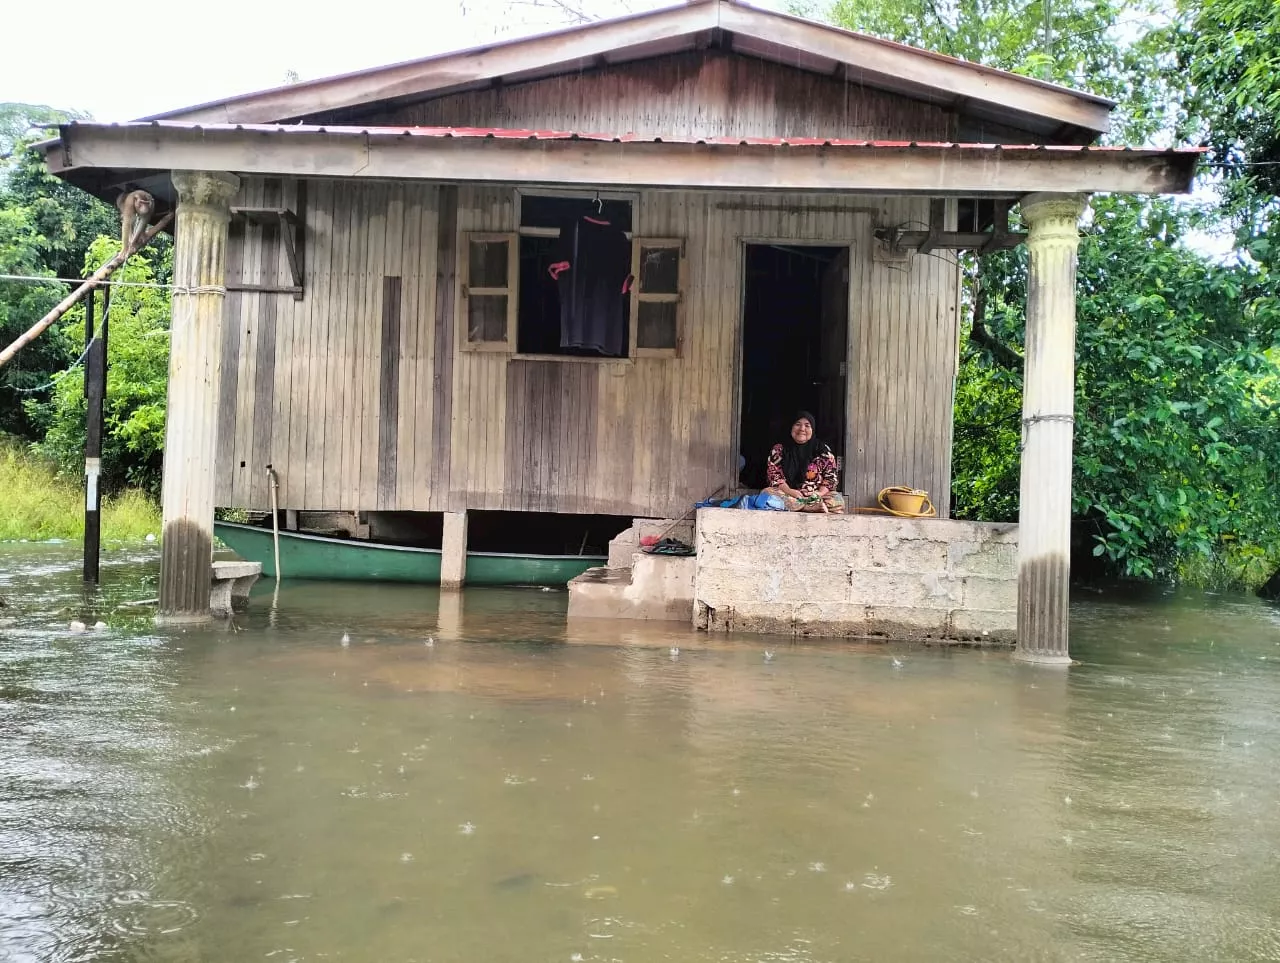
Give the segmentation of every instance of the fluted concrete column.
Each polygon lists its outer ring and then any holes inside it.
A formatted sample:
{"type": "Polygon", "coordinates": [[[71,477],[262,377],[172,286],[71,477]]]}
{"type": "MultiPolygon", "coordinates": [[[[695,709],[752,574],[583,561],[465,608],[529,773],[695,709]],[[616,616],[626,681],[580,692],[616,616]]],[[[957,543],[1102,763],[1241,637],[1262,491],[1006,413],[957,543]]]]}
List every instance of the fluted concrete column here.
{"type": "Polygon", "coordinates": [[[1026,313],[1026,354],[1024,378],[1019,530],[1018,635],[1015,659],[1057,665],[1068,665],[1068,623],[1072,458],[1074,411],[1075,289],[1079,238],[1078,223],[1087,203],[1086,195],[1031,194],[1021,202],[1022,217],[1028,228],[1029,267],[1026,313]]]}
{"type": "Polygon", "coordinates": [[[219,367],[230,202],[239,190],[239,177],[221,172],[174,171],[171,178],[178,195],[176,226],[168,395],[162,493],[163,535],[158,619],[163,622],[197,622],[209,619],[219,367]]]}

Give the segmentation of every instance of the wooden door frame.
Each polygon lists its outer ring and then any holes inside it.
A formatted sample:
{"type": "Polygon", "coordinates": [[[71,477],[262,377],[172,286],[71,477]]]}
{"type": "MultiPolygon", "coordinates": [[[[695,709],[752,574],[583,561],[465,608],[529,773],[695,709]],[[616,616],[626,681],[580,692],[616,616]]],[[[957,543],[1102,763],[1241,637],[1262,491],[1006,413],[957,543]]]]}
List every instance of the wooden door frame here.
{"type": "Polygon", "coordinates": [[[817,247],[845,249],[848,254],[849,274],[846,296],[845,410],[843,448],[845,453],[840,478],[842,490],[848,476],[850,454],[852,450],[853,399],[852,378],[855,368],[855,354],[854,321],[856,314],[854,277],[853,266],[857,243],[851,239],[791,238],[752,235],[738,237],[737,242],[738,251],[735,261],[738,285],[737,335],[735,339],[735,365],[733,385],[733,448],[736,454],[732,459],[727,491],[737,490],[739,473],[738,459],[743,454],[738,450],[743,428],[743,366],[745,358],[746,259],[749,246],[817,247]]]}

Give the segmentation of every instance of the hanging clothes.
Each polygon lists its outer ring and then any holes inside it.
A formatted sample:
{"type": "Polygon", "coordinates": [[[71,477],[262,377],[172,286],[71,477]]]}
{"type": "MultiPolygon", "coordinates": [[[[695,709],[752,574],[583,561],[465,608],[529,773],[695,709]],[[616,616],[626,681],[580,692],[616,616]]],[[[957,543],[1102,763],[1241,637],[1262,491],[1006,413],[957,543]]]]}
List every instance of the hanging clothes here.
{"type": "Polygon", "coordinates": [[[549,269],[559,287],[561,314],[561,347],[599,351],[604,356],[618,357],[626,355],[626,313],[630,280],[631,244],[623,231],[595,212],[594,207],[587,203],[587,213],[579,213],[562,224],[555,262],[549,269]]]}

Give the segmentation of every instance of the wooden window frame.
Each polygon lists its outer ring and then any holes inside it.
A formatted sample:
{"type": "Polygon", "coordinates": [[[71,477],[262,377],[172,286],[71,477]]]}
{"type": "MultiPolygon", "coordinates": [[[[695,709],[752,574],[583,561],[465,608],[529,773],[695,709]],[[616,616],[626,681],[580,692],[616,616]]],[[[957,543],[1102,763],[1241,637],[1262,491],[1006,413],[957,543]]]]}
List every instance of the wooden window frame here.
{"type": "Polygon", "coordinates": [[[459,306],[458,317],[458,342],[462,350],[516,354],[517,322],[519,298],[519,236],[517,232],[476,232],[462,231],[459,235],[459,264],[456,302],[459,306]],[[508,249],[507,282],[506,287],[472,287],[470,283],[470,249],[473,242],[506,242],[508,249]],[[507,300],[506,341],[471,341],[469,327],[471,295],[486,296],[505,296],[507,300]]]}
{"type": "Polygon", "coordinates": [[[632,238],[632,276],[629,343],[629,358],[676,358],[680,357],[683,341],[685,306],[685,288],[687,275],[686,242],[684,238],[638,237],[632,238]],[[645,348],[637,346],[640,316],[640,304],[645,303],[676,303],[675,344],[669,348],[645,348]],[[641,289],[641,253],[644,248],[674,249],[678,250],[676,293],[647,293],[641,289]]]}

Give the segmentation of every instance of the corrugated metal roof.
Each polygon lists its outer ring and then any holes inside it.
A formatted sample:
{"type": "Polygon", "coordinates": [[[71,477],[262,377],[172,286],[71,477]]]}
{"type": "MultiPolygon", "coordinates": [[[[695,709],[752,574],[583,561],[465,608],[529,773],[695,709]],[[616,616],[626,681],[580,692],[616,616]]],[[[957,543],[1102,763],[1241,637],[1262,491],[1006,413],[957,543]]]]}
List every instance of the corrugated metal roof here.
{"type": "Polygon", "coordinates": [[[75,121],[65,126],[146,130],[156,128],[179,131],[242,132],[291,135],[304,134],[328,134],[336,136],[364,136],[378,139],[408,137],[445,139],[456,138],[522,141],[584,141],[626,144],[656,143],[723,146],[900,150],[906,149],[1019,152],[1092,153],[1201,154],[1209,149],[1200,147],[1166,148],[1118,146],[973,143],[951,142],[868,140],[810,137],[789,138],[741,137],[656,137],[631,133],[609,133],[531,129],[401,126],[318,126],[299,124],[197,124],[156,120],[109,124],[75,121]]]}

